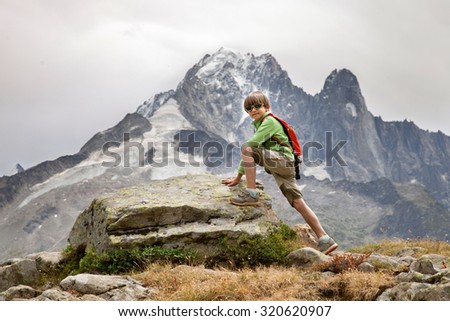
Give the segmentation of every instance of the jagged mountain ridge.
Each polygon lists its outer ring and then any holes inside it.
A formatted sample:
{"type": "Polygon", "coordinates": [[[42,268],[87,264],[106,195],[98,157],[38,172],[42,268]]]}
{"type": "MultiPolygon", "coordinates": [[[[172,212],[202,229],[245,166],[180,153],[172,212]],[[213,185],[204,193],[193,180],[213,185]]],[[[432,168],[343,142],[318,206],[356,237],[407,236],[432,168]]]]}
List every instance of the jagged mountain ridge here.
{"type": "MultiPolygon", "coordinates": [[[[1,252],[6,257],[54,248],[59,249],[64,246],[68,231],[77,215],[97,196],[124,186],[187,173],[200,173],[210,170],[203,162],[205,155],[193,152],[192,144],[180,141],[185,135],[198,134],[203,144],[209,140],[222,144],[242,142],[252,134],[252,127],[242,108],[242,101],[246,94],[257,89],[266,91],[271,100],[273,112],[281,115],[296,127],[303,144],[316,141],[324,147],[320,150],[310,150],[310,158],[323,160],[318,167],[304,167],[305,174],[336,181],[335,190],[341,189],[338,180],[365,182],[384,177],[403,182],[415,181],[425,186],[432,195],[447,206],[443,212],[439,211],[441,217],[448,217],[448,184],[450,139],[441,133],[431,133],[396,122],[383,122],[368,111],[356,77],[346,69],[333,71],[326,80],[323,90],[313,97],[292,83],[287,74],[270,54],[256,57],[250,54],[243,55],[223,48],[211,55],[207,55],[191,68],[176,89],[154,95],[133,113],[128,114],[118,125],[97,134],[83,146],[77,154],[42,163],[17,175],[0,178],[0,228],[1,252]],[[339,152],[349,166],[325,166],[324,152],[326,148],[325,132],[333,132],[333,146],[340,140],[347,142],[339,152]],[[421,176],[415,173],[402,160],[403,154],[410,155],[418,174],[426,164],[427,172],[421,176]],[[407,138],[412,132],[419,138],[411,141],[422,148],[414,150],[407,138]],[[189,164],[194,158],[201,166],[181,167],[175,163],[189,164]],[[116,142],[107,155],[102,148],[108,142],[116,142]],[[393,133],[405,138],[408,144],[394,139],[393,133]],[[111,154],[120,158],[119,166],[105,166],[117,160],[111,154]],[[128,142],[124,141],[124,133],[130,133],[128,142]],[[440,178],[439,185],[433,183],[433,178],[440,178]],[[127,160],[130,166],[123,166],[127,160]]],[[[322,200],[325,211],[320,213],[322,217],[335,217],[332,205],[326,203],[328,197],[317,197],[322,200]]],[[[362,215],[353,199],[339,200],[347,205],[356,219],[362,215]]],[[[377,220],[381,220],[385,209],[381,201],[373,206],[377,220]]],[[[239,158],[235,158],[222,172],[233,171],[239,158]]],[[[321,183],[311,179],[307,184],[313,191],[321,183]]],[[[397,226],[401,226],[408,216],[396,220],[397,226]]],[[[428,204],[428,213],[434,213],[434,204],[428,204]]],[[[339,217],[328,222],[335,224],[339,217]]],[[[426,219],[421,213],[420,220],[426,219]]]]}

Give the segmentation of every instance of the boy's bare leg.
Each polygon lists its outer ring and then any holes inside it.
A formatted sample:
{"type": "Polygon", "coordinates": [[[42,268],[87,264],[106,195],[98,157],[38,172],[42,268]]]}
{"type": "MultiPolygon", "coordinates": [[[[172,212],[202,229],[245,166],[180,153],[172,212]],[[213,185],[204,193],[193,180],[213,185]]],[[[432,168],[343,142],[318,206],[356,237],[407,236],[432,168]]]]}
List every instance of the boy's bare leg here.
{"type": "Polygon", "coordinates": [[[312,210],[306,203],[303,198],[298,198],[300,199],[295,199],[293,203],[294,208],[302,215],[306,222],[311,228],[318,238],[322,237],[322,236],[326,235],[325,231],[321,225],[319,220],[315,213],[312,210]]]}
{"type": "Polygon", "coordinates": [[[242,149],[242,158],[246,179],[247,188],[251,189],[255,189],[256,187],[256,165],[254,160],[253,153],[252,149],[250,147],[246,147],[242,149]]]}

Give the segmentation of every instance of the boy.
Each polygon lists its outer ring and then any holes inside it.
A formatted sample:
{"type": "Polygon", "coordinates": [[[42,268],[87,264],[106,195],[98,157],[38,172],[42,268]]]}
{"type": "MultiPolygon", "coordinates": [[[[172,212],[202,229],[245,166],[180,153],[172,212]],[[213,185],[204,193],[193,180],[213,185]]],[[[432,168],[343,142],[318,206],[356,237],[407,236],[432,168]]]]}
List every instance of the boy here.
{"type": "Polygon", "coordinates": [[[273,175],[279,188],[290,204],[293,207],[300,213],[319,239],[319,250],[325,254],[329,254],[337,248],[338,244],[330,237],[326,233],[322,227],[316,215],[309,207],[304,200],[303,196],[296,183],[295,178],[294,155],[288,143],[288,138],[283,129],[282,125],[273,117],[268,117],[270,107],[270,103],[266,95],[259,91],[255,91],[246,97],[244,103],[244,110],[254,119],[253,124],[256,129],[255,134],[243,145],[241,150],[242,160],[239,166],[236,178],[224,179],[220,182],[228,186],[233,186],[239,183],[244,174],[246,177],[246,190],[240,192],[237,196],[230,199],[231,203],[238,206],[257,206],[259,202],[259,194],[256,188],[256,164],[263,166],[267,172],[273,175]]]}

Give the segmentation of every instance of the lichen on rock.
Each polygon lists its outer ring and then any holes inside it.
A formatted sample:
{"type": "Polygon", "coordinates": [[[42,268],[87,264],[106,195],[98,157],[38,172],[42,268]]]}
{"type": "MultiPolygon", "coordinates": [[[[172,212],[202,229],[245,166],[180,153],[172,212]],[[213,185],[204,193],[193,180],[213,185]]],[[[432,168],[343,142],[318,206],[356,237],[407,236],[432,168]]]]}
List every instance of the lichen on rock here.
{"type": "Polygon", "coordinates": [[[194,249],[209,255],[213,254],[220,241],[225,238],[230,242],[237,241],[245,237],[266,236],[279,222],[271,207],[271,198],[261,190],[260,204],[256,207],[239,207],[229,204],[228,200],[237,190],[221,184],[218,176],[208,175],[187,175],[124,188],[114,193],[94,200],[89,207],[79,215],[70,233],[68,241],[72,248],[93,252],[98,254],[121,248],[131,248],[141,246],[151,246],[176,247],[194,249]]]}

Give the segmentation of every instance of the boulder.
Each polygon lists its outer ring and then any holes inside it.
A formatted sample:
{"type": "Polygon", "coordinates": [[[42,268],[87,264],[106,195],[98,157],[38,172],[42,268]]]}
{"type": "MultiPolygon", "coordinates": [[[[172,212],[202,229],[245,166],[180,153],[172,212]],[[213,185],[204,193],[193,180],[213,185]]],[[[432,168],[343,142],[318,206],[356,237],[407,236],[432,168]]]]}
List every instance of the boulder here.
{"type": "Polygon", "coordinates": [[[373,253],[367,258],[366,262],[372,265],[377,270],[387,270],[395,272],[402,272],[408,269],[409,263],[405,262],[402,258],[392,256],[382,255],[378,253],[373,253]]]}
{"type": "Polygon", "coordinates": [[[318,240],[316,236],[310,226],[306,224],[297,224],[292,227],[292,228],[296,233],[297,234],[299,239],[301,240],[305,247],[316,248],[318,247],[318,240]]]}
{"type": "Polygon", "coordinates": [[[433,286],[429,289],[419,290],[414,298],[414,300],[423,301],[450,301],[450,283],[446,282],[448,283],[440,284],[433,286]]]}
{"type": "Polygon", "coordinates": [[[217,176],[209,175],[189,175],[164,180],[151,181],[147,184],[128,187],[117,192],[94,200],[89,207],[79,215],[70,233],[68,240],[73,249],[96,252],[98,254],[121,248],[131,248],[141,246],[162,246],[166,248],[174,248],[178,247],[194,249],[205,255],[214,255],[216,247],[224,238],[231,242],[254,236],[265,236],[279,223],[272,209],[270,197],[261,190],[260,204],[256,207],[241,207],[230,204],[227,200],[236,193],[238,188],[230,188],[221,184],[217,176]]]}
{"type": "Polygon", "coordinates": [[[124,276],[84,274],[70,276],[61,281],[60,286],[63,290],[70,293],[74,292],[84,296],[89,295],[89,298],[84,297],[84,300],[90,300],[94,295],[99,299],[110,301],[128,301],[149,299],[155,291],[150,288],[144,287],[137,281],[129,277],[124,276]]]}
{"type": "Polygon", "coordinates": [[[423,298],[423,294],[430,290],[433,287],[429,284],[416,282],[403,282],[393,287],[388,289],[381,294],[377,299],[377,301],[413,301],[417,300],[416,295],[420,292],[423,298]]]}
{"type": "Polygon", "coordinates": [[[0,301],[9,301],[13,300],[18,299],[22,300],[31,299],[41,294],[41,292],[29,286],[23,285],[17,285],[19,286],[14,286],[1,293],[0,294],[0,301]]]}
{"type": "Polygon", "coordinates": [[[30,259],[35,261],[37,270],[40,272],[46,273],[50,273],[51,272],[56,268],[65,260],[65,255],[61,252],[40,252],[38,253],[30,254],[25,257],[26,259],[30,259]]]}
{"type": "Polygon", "coordinates": [[[289,266],[294,266],[302,269],[306,269],[312,267],[313,265],[327,262],[331,260],[331,257],[324,254],[319,251],[309,247],[305,247],[292,252],[287,255],[286,259],[289,266]]]}
{"type": "Polygon", "coordinates": [[[28,255],[23,258],[16,258],[10,259],[1,264],[0,265],[0,292],[4,291],[10,288],[18,285],[35,286],[42,281],[42,275],[52,273],[65,259],[63,252],[40,252],[28,255]]]}
{"type": "Polygon", "coordinates": [[[39,281],[40,275],[36,266],[36,262],[31,259],[13,259],[3,263],[0,267],[0,292],[4,291],[12,287],[20,284],[25,285],[33,286],[39,281]]]}
{"type": "Polygon", "coordinates": [[[430,259],[422,258],[421,258],[411,263],[413,264],[410,265],[410,270],[424,274],[430,274],[432,275],[438,272],[434,267],[432,262],[430,259]]]}
{"type": "Polygon", "coordinates": [[[40,295],[33,299],[31,300],[36,301],[78,301],[79,299],[71,293],[63,291],[59,289],[49,289],[47,290],[46,290],[40,295]]]}
{"type": "Polygon", "coordinates": [[[449,259],[447,256],[434,254],[427,254],[420,257],[411,264],[410,269],[412,271],[416,271],[425,274],[434,274],[443,269],[444,269],[445,263],[449,259]]]}
{"type": "Polygon", "coordinates": [[[436,270],[433,268],[432,261],[439,261],[443,256],[433,254],[429,254],[421,257],[412,263],[408,272],[401,273],[394,278],[398,283],[397,285],[383,292],[377,299],[380,301],[403,301],[407,300],[418,301],[450,301],[450,271],[448,268],[442,269],[437,268],[436,270]]]}

